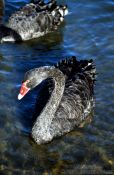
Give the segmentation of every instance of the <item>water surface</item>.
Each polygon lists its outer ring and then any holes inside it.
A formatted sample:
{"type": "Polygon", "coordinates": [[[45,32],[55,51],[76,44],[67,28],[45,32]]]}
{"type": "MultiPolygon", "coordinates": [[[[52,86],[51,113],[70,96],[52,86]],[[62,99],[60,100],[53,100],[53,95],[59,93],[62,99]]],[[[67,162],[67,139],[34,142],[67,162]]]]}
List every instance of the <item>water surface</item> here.
{"type": "MultiPolygon", "coordinates": [[[[45,175],[49,174],[56,175],[61,174],[65,175],[86,174],[113,174],[114,170],[114,4],[113,0],[96,0],[92,1],[88,0],[82,0],[76,1],[72,0],[68,1],[63,0],[62,2],[68,4],[69,10],[70,11],[63,25],[58,30],[39,39],[17,44],[5,43],[0,45],[0,174],[6,175],[10,174],[17,175],[38,175],[42,174],[45,175]],[[54,140],[49,144],[38,146],[29,139],[28,133],[30,130],[30,122],[34,110],[35,100],[37,94],[37,90],[34,90],[30,93],[21,101],[16,100],[19,92],[20,85],[25,72],[29,69],[43,65],[52,65],[64,57],[69,55],[76,55],[78,59],[92,58],[94,60],[97,67],[97,80],[95,88],[95,95],[96,103],[94,115],[92,122],[80,130],[76,130],[60,138],[54,140]]],[[[6,9],[5,20],[7,21],[8,16],[13,12],[28,2],[27,0],[22,1],[20,0],[6,0],[6,9]]]]}

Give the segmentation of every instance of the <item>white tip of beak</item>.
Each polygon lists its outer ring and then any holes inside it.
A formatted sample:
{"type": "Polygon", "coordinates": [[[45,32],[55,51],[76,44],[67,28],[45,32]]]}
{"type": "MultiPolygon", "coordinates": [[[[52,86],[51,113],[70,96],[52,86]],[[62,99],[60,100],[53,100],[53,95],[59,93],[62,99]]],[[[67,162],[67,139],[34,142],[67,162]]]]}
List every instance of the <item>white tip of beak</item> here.
{"type": "Polygon", "coordinates": [[[21,100],[23,97],[20,93],[18,96],[18,100],[21,100]]]}

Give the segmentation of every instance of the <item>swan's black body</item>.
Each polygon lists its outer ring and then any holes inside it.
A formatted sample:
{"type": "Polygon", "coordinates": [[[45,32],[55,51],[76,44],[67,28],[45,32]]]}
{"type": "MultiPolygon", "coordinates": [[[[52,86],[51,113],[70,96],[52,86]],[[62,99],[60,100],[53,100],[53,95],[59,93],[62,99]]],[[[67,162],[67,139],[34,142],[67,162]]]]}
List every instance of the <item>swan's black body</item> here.
{"type": "MultiPolygon", "coordinates": [[[[28,4],[22,8],[18,11],[11,15],[11,16],[8,21],[8,22],[4,27],[9,30],[10,28],[10,33],[7,32],[6,34],[5,32],[1,35],[0,33],[0,38],[1,42],[8,42],[13,41],[11,42],[19,41],[23,41],[28,40],[42,36],[56,29],[61,23],[64,19],[64,16],[68,13],[67,6],[57,5],[56,1],[54,0],[52,0],[46,4],[42,1],[36,1],[32,3],[28,4]],[[13,34],[14,34],[14,30],[16,32],[19,37],[16,38],[13,34]]],[[[1,31],[1,26],[0,29],[1,31]]]]}
{"type": "Polygon", "coordinates": [[[75,57],[73,57],[68,60],[64,60],[59,64],[52,67],[43,67],[34,69],[26,73],[24,81],[29,80],[29,83],[25,85],[31,89],[37,85],[44,80],[44,82],[41,87],[39,93],[36,110],[37,114],[37,119],[34,118],[34,124],[32,130],[32,136],[38,144],[46,142],[52,140],[55,136],[60,136],[72,130],[76,127],[79,127],[84,120],[86,120],[88,116],[91,112],[93,108],[93,92],[95,77],[95,72],[96,70],[92,60],[85,60],[77,61],[75,57]]]}

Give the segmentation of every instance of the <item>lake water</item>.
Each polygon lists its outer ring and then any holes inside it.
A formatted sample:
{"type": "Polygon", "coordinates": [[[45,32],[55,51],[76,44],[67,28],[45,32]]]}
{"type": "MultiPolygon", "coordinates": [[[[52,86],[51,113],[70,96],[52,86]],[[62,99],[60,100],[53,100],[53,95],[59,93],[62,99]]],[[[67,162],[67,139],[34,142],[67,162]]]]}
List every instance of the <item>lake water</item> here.
{"type": "MultiPolygon", "coordinates": [[[[58,30],[41,38],[22,43],[15,44],[11,43],[5,43],[0,45],[0,175],[56,175],[60,174],[64,175],[99,174],[114,174],[114,0],[81,0],[77,1],[73,0],[63,0],[62,2],[67,4],[69,8],[69,15],[65,17],[65,22],[60,26],[58,30]],[[26,96],[23,100],[19,101],[16,99],[19,92],[21,82],[26,71],[32,68],[41,66],[42,65],[52,65],[64,57],[70,55],[76,55],[78,59],[88,59],[92,58],[95,62],[98,74],[95,89],[95,98],[96,102],[94,116],[91,123],[79,130],[76,130],[47,144],[39,146],[32,142],[29,137],[28,134],[30,130],[30,123],[33,112],[34,111],[35,99],[37,95],[37,90],[34,90],[26,96]]],[[[6,8],[5,21],[10,14],[28,2],[27,0],[6,0],[6,8]]]]}

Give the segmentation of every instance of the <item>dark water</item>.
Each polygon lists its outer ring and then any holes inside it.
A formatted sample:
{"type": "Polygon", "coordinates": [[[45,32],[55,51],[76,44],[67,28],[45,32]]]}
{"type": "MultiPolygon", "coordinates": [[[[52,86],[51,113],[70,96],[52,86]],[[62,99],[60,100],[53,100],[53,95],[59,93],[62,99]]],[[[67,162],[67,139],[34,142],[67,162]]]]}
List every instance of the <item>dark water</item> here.
{"type": "MultiPolygon", "coordinates": [[[[82,0],[76,1],[72,0],[68,1],[61,1],[67,3],[69,8],[70,13],[66,18],[65,23],[56,31],[44,37],[20,44],[13,44],[9,43],[0,45],[0,174],[5,175],[56,175],[61,174],[65,175],[94,174],[114,174],[114,1],[112,0],[82,0]],[[77,56],[80,59],[93,58],[97,67],[98,74],[95,89],[95,96],[96,100],[95,113],[92,122],[84,128],[70,133],[60,138],[54,140],[49,144],[38,146],[31,141],[28,136],[28,132],[30,131],[30,123],[34,107],[37,90],[33,91],[29,94],[21,101],[17,100],[20,84],[25,72],[30,69],[42,65],[51,65],[64,57],[72,54],[77,56]]],[[[6,14],[5,19],[7,19],[8,15],[28,1],[18,0],[6,0],[6,14]]]]}

